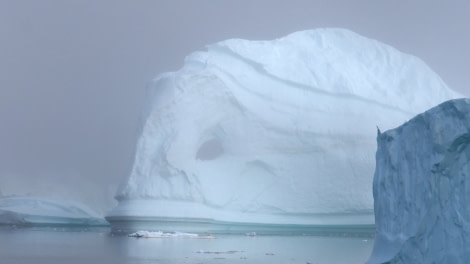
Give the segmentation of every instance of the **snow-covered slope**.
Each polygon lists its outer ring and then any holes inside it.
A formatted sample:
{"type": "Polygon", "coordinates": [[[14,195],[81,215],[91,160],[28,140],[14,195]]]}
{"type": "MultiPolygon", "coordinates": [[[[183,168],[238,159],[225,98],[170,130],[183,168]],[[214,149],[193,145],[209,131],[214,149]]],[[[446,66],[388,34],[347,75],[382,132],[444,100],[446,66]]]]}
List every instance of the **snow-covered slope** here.
{"type": "Polygon", "coordinates": [[[70,226],[109,225],[106,221],[84,206],[76,203],[33,197],[9,196],[5,197],[0,197],[0,225],[65,225],[70,226]]]}
{"type": "Polygon", "coordinates": [[[446,102],[419,115],[400,127],[377,135],[378,146],[376,170],[374,178],[374,193],[377,234],[373,252],[368,263],[468,263],[470,256],[470,179],[470,99],[458,99],[446,102]]]}
{"type": "Polygon", "coordinates": [[[270,224],[327,225],[357,225],[373,223],[372,177],[374,172],[375,130],[377,125],[383,129],[395,127],[418,113],[443,101],[458,96],[446,86],[438,76],[418,58],[401,53],[389,46],[342,29],[320,29],[294,33],[283,38],[271,41],[226,40],[209,46],[207,51],[194,53],[187,57],[183,68],[177,72],[160,74],[151,85],[146,110],[146,120],[138,143],[134,166],[128,180],[122,185],[116,197],[120,204],[106,218],[112,222],[140,219],[170,221],[182,219],[204,221],[270,224]]]}

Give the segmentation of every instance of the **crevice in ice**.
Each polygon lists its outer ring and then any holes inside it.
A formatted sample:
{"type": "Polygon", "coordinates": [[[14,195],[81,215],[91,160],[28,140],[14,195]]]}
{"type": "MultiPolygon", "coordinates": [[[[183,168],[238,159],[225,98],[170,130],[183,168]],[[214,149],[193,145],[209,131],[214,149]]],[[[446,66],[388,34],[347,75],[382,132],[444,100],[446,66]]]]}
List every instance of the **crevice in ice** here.
{"type": "Polygon", "coordinates": [[[209,160],[213,160],[215,159],[224,153],[224,150],[222,144],[219,140],[215,139],[211,139],[206,141],[199,147],[199,148],[196,154],[196,159],[202,160],[204,161],[209,160]]]}

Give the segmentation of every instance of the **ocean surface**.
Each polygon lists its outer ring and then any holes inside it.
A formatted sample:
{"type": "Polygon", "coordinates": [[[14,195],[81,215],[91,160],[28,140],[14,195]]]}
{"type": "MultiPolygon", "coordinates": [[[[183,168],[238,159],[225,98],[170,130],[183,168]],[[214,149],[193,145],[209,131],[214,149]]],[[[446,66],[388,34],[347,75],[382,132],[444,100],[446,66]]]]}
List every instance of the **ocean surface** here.
{"type": "Polygon", "coordinates": [[[36,264],[49,263],[67,263],[88,264],[93,263],[108,264],[138,264],[163,263],[168,264],[179,263],[183,264],[216,263],[240,263],[271,264],[280,263],[287,264],[291,263],[308,264],[347,264],[364,263],[367,259],[372,250],[374,240],[370,237],[363,237],[350,235],[326,236],[270,236],[219,235],[215,234],[213,239],[175,238],[138,238],[112,234],[109,228],[30,228],[0,227],[0,263],[14,264],[19,263],[32,263],[36,264]]]}

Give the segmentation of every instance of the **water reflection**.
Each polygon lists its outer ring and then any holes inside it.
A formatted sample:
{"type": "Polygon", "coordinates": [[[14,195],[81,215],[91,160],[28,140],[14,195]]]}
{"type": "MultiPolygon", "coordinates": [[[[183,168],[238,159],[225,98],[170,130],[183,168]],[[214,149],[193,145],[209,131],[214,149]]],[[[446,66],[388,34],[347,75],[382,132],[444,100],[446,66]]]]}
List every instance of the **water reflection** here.
{"type": "Polygon", "coordinates": [[[104,263],[140,264],[149,263],[263,263],[313,263],[317,264],[326,263],[365,263],[372,249],[373,243],[372,238],[350,237],[292,236],[258,236],[228,235],[216,235],[216,239],[155,238],[131,238],[123,235],[119,236],[110,234],[108,229],[93,229],[89,230],[71,229],[37,229],[28,228],[22,229],[0,228],[0,255],[3,263],[104,263]]]}

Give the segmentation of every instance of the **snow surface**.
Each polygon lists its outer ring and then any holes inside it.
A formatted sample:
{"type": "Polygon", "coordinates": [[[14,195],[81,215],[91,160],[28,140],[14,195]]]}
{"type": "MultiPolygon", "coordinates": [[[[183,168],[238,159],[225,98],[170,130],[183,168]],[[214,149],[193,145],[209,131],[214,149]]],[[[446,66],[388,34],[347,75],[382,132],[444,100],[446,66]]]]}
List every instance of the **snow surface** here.
{"type": "Polygon", "coordinates": [[[377,233],[373,252],[368,263],[467,263],[470,258],[470,190],[470,99],[458,99],[446,102],[417,116],[400,127],[378,134],[377,138],[378,148],[376,158],[377,162],[374,183],[375,214],[377,233]]]}
{"type": "Polygon", "coordinates": [[[35,197],[6,196],[8,197],[0,197],[0,225],[78,225],[82,226],[95,225],[108,225],[104,218],[99,216],[83,205],[74,202],[60,201],[35,197]]]}
{"type": "Polygon", "coordinates": [[[179,219],[246,223],[310,225],[352,225],[373,224],[372,178],[374,173],[375,133],[376,126],[385,129],[396,127],[415,115],[445,100],[457,97],[429,67],[416,57],[404,54],[389,46],[342,29],[320,29],[299,32],[271,41],[253,41],[233,39],[209,45],[207,51],[196,52],[188,56],[182,69],[178,71],[159,75],[149,88],[148,103],[145,109],[145,121],[137,147],[134,165],[129,178],[123,183],[116,196],[119,204],[106,218],[112,222],[136,219],[179,219]]]}

